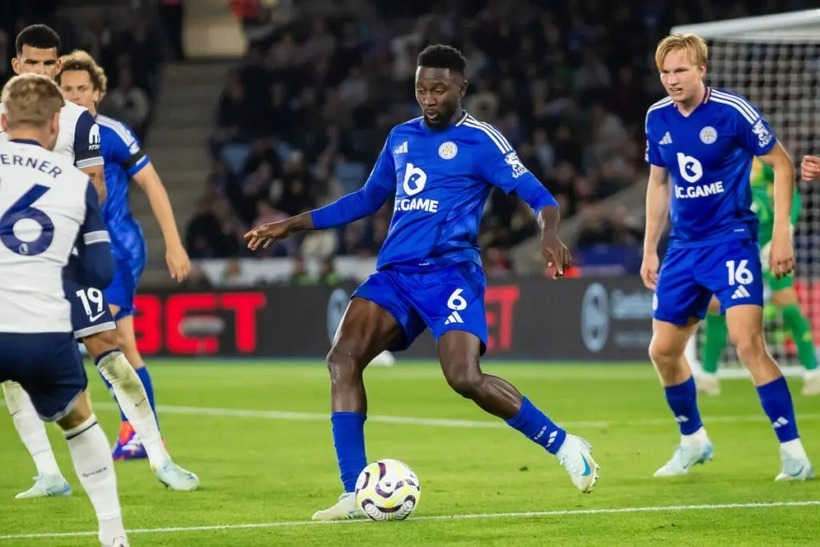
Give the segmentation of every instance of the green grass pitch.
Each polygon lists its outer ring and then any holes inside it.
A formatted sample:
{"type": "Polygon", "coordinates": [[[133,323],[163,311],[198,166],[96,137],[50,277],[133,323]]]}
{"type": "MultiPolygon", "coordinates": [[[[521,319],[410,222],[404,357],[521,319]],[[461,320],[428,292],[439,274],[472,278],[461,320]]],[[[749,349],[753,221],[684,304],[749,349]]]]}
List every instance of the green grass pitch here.
{"type": "MultiPolygon", "coordinates": [[[[366,374],[370,418],[365,426],[369,460],[386,457],[404,460],[417,472],[423,488],[419,508],[407,521],[382,523],[360,521],[335,524],[310,524],[311,513],[333,503],[341,490],[330,432],[327,372],[319,362],[181,361],[150,361],[157,396],[160,422],[168,447],[178,463],[201,475],[202,489],[191,494],[167,491],[154,479],[146,461],[116,463],[121,502],[131,546],[379,545],[792,545],[820,543],[820,481],[793,484],[772,481],[779,469],[778,445],[749,380],[724,380],[721,397],[701,397],[701,411],[715,447],[715,460],[677,479],[654,479],[651,474],[671,456],[679,435],[650,364],[571,365],[488,362],[484,370],[507,378],[559,423],[590,440],[602,473],[594,494],[578,494],[553,456],[450,391],[434,363],[402,362],[391,368],[370,368],[366,374]]],[[[73,472],[65,443],[54,426],[48,428],[58,460],[75,493],[69,498],[14,501],[14,495],[30,486],[34,468],[3,408],[0,417],[0,547],[96,545],[96,525],[92,509],[73,472]]],[[[800,396],[800,378],[789,380],[806,449],[815,462],[820,462],[820,399],[800,396]]],[[[94,369],[88,371],[97,415],[110,440],[117,434],[118,415],[94,369]]]]}

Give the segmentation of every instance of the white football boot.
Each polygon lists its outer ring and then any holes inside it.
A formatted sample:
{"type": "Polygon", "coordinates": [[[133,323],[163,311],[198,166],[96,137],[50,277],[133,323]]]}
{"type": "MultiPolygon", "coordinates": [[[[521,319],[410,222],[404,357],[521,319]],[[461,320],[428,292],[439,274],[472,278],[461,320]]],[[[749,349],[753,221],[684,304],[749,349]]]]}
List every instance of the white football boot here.
{"type": "Polygon", "coordinates": [[[200,483],[197,475],[191,472],[186,470],[173,462],[169,462],[154,470],[155,473],[160,482],[170,489],[177,491],[192,491],[197,489],[200,483]]]}
{"type": "Polygon", "coordinates": [[[336,503],[328,509],[318,511],[312,515],[312,520],[317,521],[328,521],[352,519],[362,518],[366,517],[365,513],[357,506],[355,493],[351,492],[346,492],[341,495],[336,503]]]}
{"type": "Polygon", "coordinates": [[[599,467],[591,455],[591,446],[589,442],[578,436],[567,434],[564,442],[556,454],[560,464],[566,469],[574,485],[583,493],[591,492],[599,477],[599,467]]]}
{"type": "Polygon", "coordinates": [[[788,454],[781,448],[782,471],[776,476],[775,481],[802,481],[814,479],[815,475],[812,465],[808,459],[796,458],[788,454]]]}
{"type": "Polygon", "coordinates": [[[60,474],[55,475],[51,474],[49,475],[40,475],[34,478],[35,482],[33,486],[29,489],[16,495],[15,499],[21,499],[43,497],[70,496],[72,492],[70,485],[60,474]]]}
{"type": "Polygon", "coordinates": [[[690,467],[697,464],[702,464],[713,459],[713,446],[711,442],[707,441],[704,445],[691,447],[682,445],[677,447],[671,459],[663,466],[656,471],[654,477],[669,477],[686,475],[690,467]]]}

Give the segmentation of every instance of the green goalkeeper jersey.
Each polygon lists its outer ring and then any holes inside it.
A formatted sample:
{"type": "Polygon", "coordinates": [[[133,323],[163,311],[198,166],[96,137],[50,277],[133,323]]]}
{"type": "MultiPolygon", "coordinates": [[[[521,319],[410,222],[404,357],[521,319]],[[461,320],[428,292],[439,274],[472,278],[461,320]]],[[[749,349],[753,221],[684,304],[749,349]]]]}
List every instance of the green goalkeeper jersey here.
{"type": "MultiPolygon", "coordinates": [[[[774,222],[774,201],[773,197],[774,185],[774,171],[772,167],[764,163],[758,158],[754,158],[750,175],[753,202],[752,207],[759,220],[759,244],[762,248],[771,241],[774,222]]],[[[799,217],[801,202],[799,193],[796,187],[793,199],[791,218],[792,225],[796,227],[799,217]]]]}

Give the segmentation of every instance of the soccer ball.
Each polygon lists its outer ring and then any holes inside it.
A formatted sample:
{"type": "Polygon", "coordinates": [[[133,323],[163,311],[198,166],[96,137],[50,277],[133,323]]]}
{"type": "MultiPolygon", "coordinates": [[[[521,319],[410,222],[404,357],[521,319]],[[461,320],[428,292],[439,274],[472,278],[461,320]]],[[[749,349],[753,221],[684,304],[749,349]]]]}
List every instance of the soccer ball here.
{"type": "Polygon", "coordinates": [[[355,491],[357,506],[370,518],[377,521],[392,520],[405,520],[414,510],[418,504],[421,492],[420,483],[416,475],[409,466],[397,460],[389,459],[383,459],[372,463],[363,469],[357,480],[355,491]]]}

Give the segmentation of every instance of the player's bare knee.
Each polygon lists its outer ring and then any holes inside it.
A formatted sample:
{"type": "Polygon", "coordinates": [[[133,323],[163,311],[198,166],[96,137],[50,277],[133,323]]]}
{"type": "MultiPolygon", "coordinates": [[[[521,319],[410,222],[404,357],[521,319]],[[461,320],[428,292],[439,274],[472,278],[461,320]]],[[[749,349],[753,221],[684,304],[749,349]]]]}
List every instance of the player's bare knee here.
{"type": "Polygon", "coordinates": [[[451,388],[457,393],[463,397],[470,399],[475,399],[480,392],[483,379],[481,372],[475,367],[464,365],[443,366],[445,378],[451,388]]]}
{"type": "Polygon", "coordinates": [[[350,351],[345,351],[336,346],[334,346],[327,355],[326,360],[329,373],[333,383],[344,382],[360,376],[366,363],[359,363],[362,359],[357,357],[358,353],[350,351]]]}
{"type": "Polygon", "coordinates": [[[676,366],[683,352],[683,348],[679,348],[673,342],[657,336],[653,336],[649,346],[649,356],[654,365],[660,368],[664,368],[676,366]]]}
{"type": "Polygon", "coordinates": [[[90,356],[96,359],[97,356],[105,352],[118,349],[116,330],[109,330],[107,331],[99,332],[84,338],[83,341],[90,356]]]}
{"type": "Polygon", "coordinates": [[[739,359],[748,366],[757,362],[766,354],[765,344],[761,332],[742,332],[744,331],[730,334],[731,341],[737,352],[739,359]]]}
{"type": "Polygon", "coordinates": [[[84,391],[77,399],[68,413],[63,417],[56,421],[60,428],[64,430],[69,430],[77,427],[85,422],[92,414],[91,406],[88,397],[87,391],[84,391]]]}

